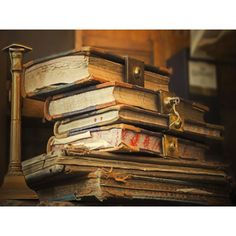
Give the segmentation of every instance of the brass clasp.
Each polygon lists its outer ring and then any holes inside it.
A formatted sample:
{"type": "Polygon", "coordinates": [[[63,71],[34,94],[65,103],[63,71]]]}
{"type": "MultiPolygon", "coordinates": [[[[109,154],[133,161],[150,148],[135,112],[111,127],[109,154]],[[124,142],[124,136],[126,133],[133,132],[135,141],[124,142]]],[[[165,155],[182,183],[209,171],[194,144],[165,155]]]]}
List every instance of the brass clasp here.
{"type": "Polygon", "coordinates": [[[125,56],[125,69],[124,82],[144,87],[144,62],[138,60],[133,58],[131,58],[127,56],[126,58],[125,56]]]}
{"type": "Polygon", "coordinates": [[[160,112],[164,113],[169,115],[169,129],[180,131],[182,132],[183,130],[183,124],[184,122],[179,113],[177,109],[177,107],[180,103],[180,98],[172,95],[171,93],[163,91],[160,91],[159,94],[160,108],[160,112]]]}
{"type": "Polygon", "coordinates": [[[163,153],[165,157],[169,157],[178,158],[179,156],[178,143],[178,139],[175,137],[167,135],[164,135],[162,141],[163,149],[163,153]]]}
{"type": "Polygon", "coordinates": [[[178,111],[177,112],[176,107],[180,102],[180,98],[178,97],[167,97],[165,98],[164,99],[164,103],[167,108],[168,109],[170,110],[169,119],[169,126],[170,130],[172,128],[179,130],[182,128],[183,122],[178,111]]]}

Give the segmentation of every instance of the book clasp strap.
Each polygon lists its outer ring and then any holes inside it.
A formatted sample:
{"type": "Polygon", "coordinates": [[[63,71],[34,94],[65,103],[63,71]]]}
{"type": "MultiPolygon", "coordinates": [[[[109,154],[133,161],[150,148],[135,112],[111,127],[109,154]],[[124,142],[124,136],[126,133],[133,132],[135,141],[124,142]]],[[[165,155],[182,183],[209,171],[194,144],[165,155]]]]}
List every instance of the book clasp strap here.
{"type": "Polygon", "coordinates": [[[166,97],[164,100],[165,105],[168,106],[169,106],[170,113],[169,116],[169,129],[175,129],[181,131],[183,131],[183,121],[179,113],[176,109],[176,107],[180,102],[180,98],[178,97],[166,97]]]}

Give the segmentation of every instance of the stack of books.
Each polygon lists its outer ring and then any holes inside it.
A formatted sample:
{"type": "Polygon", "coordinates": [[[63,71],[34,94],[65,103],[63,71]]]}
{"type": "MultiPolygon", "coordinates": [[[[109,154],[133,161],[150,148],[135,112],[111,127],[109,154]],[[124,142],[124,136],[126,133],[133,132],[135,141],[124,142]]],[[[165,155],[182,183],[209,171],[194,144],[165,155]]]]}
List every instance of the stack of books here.
{"type": "Polygon", "coordinates": [[[44,113],[46,119],[54,123],[54,134],[48,141],[46,154],[35,157],[22,163],[23,169],[28,185],[37,192],[41,201],[82,201],[86,199],[96,199],[102,201],[109,199],[141,199],[216,205],[229,204],[229,177],[223,164],[206,160],[206,151],[209,147],[207,141],[221,142],[224,127],[204,122],[204,115],[209,109],[200,104],[182,99],[169,92],[168,86],[170,70],[147,65],[135,59],[109,54],[93,48],[85,47],[81,51],[66,53],[28,63],[25,67],[23,88],[25,96],[32,98],[45,100],[44,113]]]}

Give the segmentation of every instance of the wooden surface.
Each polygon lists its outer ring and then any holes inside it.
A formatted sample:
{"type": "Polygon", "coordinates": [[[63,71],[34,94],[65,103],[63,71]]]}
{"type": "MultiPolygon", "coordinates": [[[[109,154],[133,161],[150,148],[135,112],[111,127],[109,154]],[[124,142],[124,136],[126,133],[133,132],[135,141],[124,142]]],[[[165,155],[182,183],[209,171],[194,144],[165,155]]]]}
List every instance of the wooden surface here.
{"type": "Polygon", "coordinates": [[[189,47],[190,37],[189,31],[183,30],[77,30],[75,35],[76,37],[75,44],[75,48],[79,49],[82,46],[94,46],[99,47],[108,51],[122,55],[127,55],[132,56],[144,61],[146,63],[153,64],[159,66],[166,65],[166,60],[174,54],[180,50],[185,47],[189,47]]]}

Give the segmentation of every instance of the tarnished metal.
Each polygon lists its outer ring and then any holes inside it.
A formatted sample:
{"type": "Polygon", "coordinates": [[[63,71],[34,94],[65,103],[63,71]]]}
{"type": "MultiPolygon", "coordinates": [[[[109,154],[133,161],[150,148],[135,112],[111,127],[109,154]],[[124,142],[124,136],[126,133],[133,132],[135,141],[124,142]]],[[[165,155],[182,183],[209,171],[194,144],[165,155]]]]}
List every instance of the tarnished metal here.
{"type": "Polygon", "coordinates": [[[11,63],[12,84],[11,93],[11,120],[10,143],[10,157],[8,174],[17,175],[21,175],[21,91],[20,86],[21,82],[22,64],[23,54],[26,52],[31,50],[31,48],[21,45],[17,44],[13,44],[3,49],[4,50],[9,52],[11,63]]]}
{"type": "Polygon", "coordinates": [[[172,136],[164,135],[162,139],[163,152],[166,157],[172,157],[177,158],[179,157],[178,144],[178,140],[177,138],[172,136]]]}
{"type": "Polygon", "coordinates": [[[175,96],[172,96],[170,93],[162,91],[159,94],[160,102],[161,112],[165,114],[169,114],[169,129],[173,130],[177,130],[182,132],[184,131],[183,128],[184,120],[180,115],[176,108],[180,102],[180,98],[175,96]]]}
{"type": "Polygon", "coordinates": [[[134,85],[136,85],[144,87],[144,62],[138,60],[133,58],[131,58],[127,56],[125,59],[125,71],[124,82],[130,83],[134,85]]]}
{"type": "Polygon", "coordinates": [[[7,174],[4,179],[4,183],[0,194],[0,198],[15,199],[29,199],[36,198],[36,194],[31,190],[27,186],[22,172],[21,163],[21,87],[20,89],[23,64],[23,54],[32,49],[22,45],[17,44],[13,44],[2,49],[8,52],[10,57],[11,63],[12,84],[11,89],[11,116],[10,139],[10,155],[9,166],[7,174]]]}

